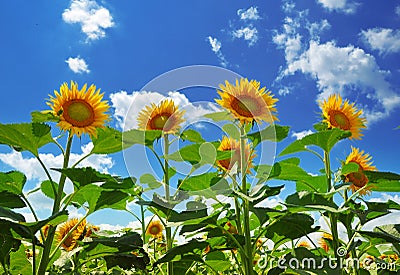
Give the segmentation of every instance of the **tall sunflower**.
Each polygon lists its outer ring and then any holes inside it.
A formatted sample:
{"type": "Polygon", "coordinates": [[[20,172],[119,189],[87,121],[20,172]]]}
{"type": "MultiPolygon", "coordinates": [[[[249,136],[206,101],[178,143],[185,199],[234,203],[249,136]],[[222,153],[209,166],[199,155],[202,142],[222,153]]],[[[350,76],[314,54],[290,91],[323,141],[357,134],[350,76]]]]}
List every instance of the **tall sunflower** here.
{"type": "Polygon", "coordinates": [[[328,252],[330,248],[329,241],[332,241],[333,239],[332,235],[328,233],[324,232],[321,239],[318,240],[318,243],[322,249],[323,249],[327,252],[328,252]]]}
{"type": "Polygon", "coordinates": [[[160,221],[156,220],[152,220],[147,227],[146,233],[147,235],[151,235],[154,238],[161,238],[162,236],[162,232],[164,228],[160,221]]]}
{"type": "Polygon", "coordinates": [[[328,128],[338,128],[344,130],[350,131],[351,135],[350,139],[361,139],[362,135],[361,133],[361,129],[366,128],[366,119],[360,115],[362,115],[362,110],[357,110],[354,103],[350,103],[347,99],[343,101],[342,97],[338,94],[334,94],[329,97],[327,101],[325,100],[320,104],[322,111],[323,118],[323,122],[327,122],[328,128]]]}
{"type": "Polygon", "coordinates": [[[88,225],[85,219],[69,234],[72,229],[79,221],[77,218],[73,218],[60,225],[56,233],[58,243],[61,243],[65,236],[69,235],[62,244],[62,246],[66,251],[70,251],[76,247],[78,240],[82,240],[85,237],[90,237],[93,231],[97,231],[100,229],[96,226],[88,225]]]}
{"type": "Polygon", "coordinates": [[[179,110],[172,99],[166,99],[161,102],[157,105],[152,103],[141,110],[138,116],[138,123],[139,129],[144,130],[160,130],[167,134],[173,134],[180,130],[180,124],[184,122],[183,115],[185,111],[183,110],[179,110]]]}
{"type": "Polygon", "coordinates": [[[109,115],[106,113],[110,107],[106,101],[102,101],[104,95],[100,93],[100,89],[96,90],[96,86],[92,84],[88,89],[86,83],[79,91],[77,83],[71,81],[70,88],[66,82],[62,84],[59,92],[54,90],[55,97],[51,96],[47,104],[51,108],[54,115],[58,116],[60,120],[58,125],[62,130],[71,132],[79,137],[85,133],[91,136],[96,136],[96,128],[103,127],[106,121],[109,120],[109,115]]]}
{"type": "Polygon", "coordinates": [[[243,124],[247,123],[260,122],[265,121],[271,123],[278,120],[276,116],[277,109],[275,107],[275,103],[279,100],[273,97],[273,94],[264,87],[260,89],[260,83],[255,80],[250,81],[246,78],[241,78],[240,81],[236,78],[236,85],[233,85],[227,81],[225,82],[225,86],[221,84],[218,93],[221,97],[221,99],[215,99],[217,103],[231,112],[231,114],[243,124]]]}
{"type": "MultiPolygon", "coordinates": [[[[368,154],[364,153],[364,151],[361,151],[357,148],[352,147],[352,151],[347,157],[345,162],[346,164],[350,163],[354,163],[358,164],[359,168],[357,172],[348,173],[345,177],[345,181],[351,183],[349,188],[354,192],[365,186],[368,182],[368,178],[364,173],[364,171],[377,171],[376,167],[372,165],[372,157],[368,154]]],[[[367,185],[367,187],[360,191],[360,195],[365,195],[370,193],[370,189],[367,185]]]]}
{"type": "MultiPolygon", "coordinates": [[[[240,170],[241,166],[240,162],[241,160],[240,147],[240,142],[230,137],[224,136],[217,150],[222,151],[232,151],[231,158],[216,161],[218,167],[225,171],[230,171],[237,162],[240,170]]],[[[246,142],[245,145],[245,160],[247,160],[247,166],[246,173],[250,173],[250,170],[253,166],[253,160],[256,156],[254,152],[251,149],[250,144],[246,142]]]]}

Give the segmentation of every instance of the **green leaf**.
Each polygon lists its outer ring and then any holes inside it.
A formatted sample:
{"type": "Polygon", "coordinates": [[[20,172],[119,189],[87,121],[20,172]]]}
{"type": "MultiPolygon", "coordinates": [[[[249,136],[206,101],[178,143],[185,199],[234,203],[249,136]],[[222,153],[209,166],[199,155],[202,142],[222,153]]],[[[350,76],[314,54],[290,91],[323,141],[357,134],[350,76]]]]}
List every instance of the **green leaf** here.
{"type": "Polygon", "coordinates": [[[151,130],[145,131],[134,129],[129,130],[123,133],[123,138],[124,146],[128,146],[128,147],[136,144],[145,145],[151,147],[153,146],[154,141],[160,139],[162,135],[162,131],[156,130],[151,130]]]}
{"type": "Polygon", "coordinates": [[[119,152],[126,148],[127,147],[123,148],[122,132],[119,131],[113,128],[107,127],[103,128],[98,128],[97,131],[97,135],[96,137],[92,137],[93,147],[91,153],[96,154],[110,154],[114,153],[119,152]]]}
{"type": "Polygon", "coordinates": [[[93,183],[98,183],[111,182],[116,183],[117,179],[112,176],[108,174],[101,173],[97,171],[91,167],[85,167],[83,168],[72,168],[58,169],[54,169],[52,170],[58,171],[65,175],[66,176],[73,182],[75,187],[78,188],[93,183]]]}
{"type": "Polygon", "coordinates": [[[5,172],[7,173],[0,172],[0,191],[8,191],[18,195],[22,194],[22,191],[27,180],[25,175],[20,172],[16,171],[11,171],[9,172],[5,172]]]}
{"type": "Polygon", "coordinates": [[[226,133],[226,135],[236,140],[239,140],[240,138],[240,131],[236,125],[232,124],[226,124],[222,126],[222,130],[226,133]]]}
{"type": "Polygon", "coordinates": [[[359,170],[359,166],[358,164],[354,162],[351,162],[347,164],[343,164],[341,170],[341,175],[347,175],[354,172],[358,172],[359,170]]]}
{"type": "Polygon", "coordinates": [[[207,189],[211,189],[215,186],[214,190],[221,190],[221,186],[223,186],[223,188],[229,187],[228,182],[227,184],[226,180],[219,176],[217,172],[208,172],[210,173],[205,173],[200,175],[192,176],[186,179],[182,182],[179,184],[181,190],[188,191],[206,191],[207,189]]]}
{"type": "Polygon", "coordinates": [[[162,183],[155,178],[152,174],[150,174],[146,173],[148,174],[143,174],[140,178],[141,185],[142,184],[146,184],[152,189],[156,189],[162,186],[162,183]]]}
{"type": "Polygon", "coordinates": [[[214,164],[215,160],[229,159],[231,156],[231,151],[218,151],[217,148],[219,145],[219,143],[213,142],[208,142],[201,144],[191,144],[181,148],[177,151],[174,152],[168,156],[168,160],[179,161],[185,161],[191,163],[192,165],[196,165],[214,164]]]}
{"type": "Polygon", "coordinates": [[[177,260],[179,261],[183,255],[188,254],[201,254],[202,251],[207,247],[208,243],[204,241],[199,241],[195,239],[191,239],[188,243],[182,245],[176,246],[172,248],[165,253],[163,257],[159,258],[154,264],[155,265],[167,262],[175,261],[177,260]]]}
{"type": "Polygon", "coordinates": [[[271,125],[260,131],[246,135],[253,143],[254,148],[255,147],[260,143],[265,140],[273,141],[274,142],[278,142],[282,140],[288,136],[289,131],[290,127],[289,126],[271,125]]]}
{"type": "Polygon", "coordinates": [[[106,262],[107,269],[110,269],[116,266],[118,266],[123,269],[127,270],[131,270],[133,268],[137,268],[141,270],[146,270],[147,263],[148,265],[150,261],[148,258],[142,257],[137,256],[132,254],[115,254],[117,255],[109,256],[104,256],[104,259],[106,262]]]}
{"type": "Polygon", "coordinates": [[[40,123],[49,122],[59,122],[60,120],[60,118],[59,117],[54,115],[51,111],[35,111],[31,113],[32,122],[40,123]]]}
{"type": "Polygon", "coordinates": [[[46,124],[42,123],[32,123],[32,131],[34,135],[35,136],[39,138],[43,137],[50,133],[51,129],[51,127],[46,124]]]}
{"type": "Polygon", "coordinates": [[[130,231],[121,236],[115,237],[98,237],[94,238],[89,242],[85,242],[85,250],[90,251],[97,248],[96,247],[100,244],[108,247],[117,248],[119,252],[130,252],[140,248],[143,246],[143,241],[140,235],[136,232],[130,231]]]}
{"type": "Polygon", "coordinates": [[[295,141],[285,148],[280,154],[281,156],[298,152],[305,151],[307,146],[314,145],[319,147],[328,152],[331,150],[336,143],[343,139],[351,136],[351,132],[347,131],[340,130],[340,129],[335,128],[333,129],[319,132],[308,135],[299,140],[295,141]]]}
{"type": "Polygon", "coordinates": [[[30,151],[33,155],[38,156],[38,149],[47,144],[53,142],[50,131],[45,134],[41,136],[37,136],[34,134],[42,134],[48,126],[37,126],[43,124],[33,123],[34,124],[26,123],[19,124],[0,124],[0,144],[4,144],[8,145],[21,151],[30,151]]]}
{"type": "Polygon", "coordinates": [[[203,115],[205,116],[203,117],[208,118],[216,122],[227,120],[232,121],[234,120],[233,116],[227,111],[223,111],[219,112],[216,112],[203,115]]]}
{"type": "Polygon", "coordinates": [[[103,208],[109,208],[119,210],[126,210],[126,203],[129,197],[129,195],[124,192],[116,190],[109,191],[103,190],[105,191],[101,191],[100,195],[97,200],[95,206],[94,211],[96,211],[103,208]]]}
{"type": "Polygon", "coordinates": [[[304,208],[309,210],[313,209],[314,210],[324,210],[332,212],[337,212],[338,206],[332,201],[328,199],[321,194],[316,193],[307,191],[301,191],[288,196],[285,201],[287,205],[292,206],[300,206],[300,208],[304,208]]]}
{"type": "Polygon", "coordinates": [[[30,261],[28,260],[25,249],[26,250],[25,246],[21,245],[18,250],[10,253],[10,274],[29,275],[33,274],[32,273],[32,265],[30,261]]]}
{"type": "MultiPolygon", "coordinates": [[[[54,190],[58,190],[58,184],[54,182],[52,183],[51,181],[47,180],[45,181],[43,181],[40,186],[40,190],[48,197],[52,199],[56,199],[55,198],[54,190]],[[53,188],[54,186],[54,189],[53,188]]],[[[62,197],[63,199],[66,195],[65,192],[64,191],[62,197]]]]}
{"type": "Polygon", "coordinates": [[[25,220],[24,216],[20,214],[6,208],[0,206],[0,217],[5,218],[11,219],[12,220],[20,222],[25,222],[25,220]]]}
{"type": "Polygon", "coordinates": [[[381,217],[390,213],[390,210],[400,210],[400,204],[397,203],[391,200],[386,201],[388,202],[365,202],[368,208],[366,210],[360,209],[359,210],[360,206],[359,205],[357,210],[356,208],[354,211],[360,219],[360,224],[364,224],[374,219],[381,217]]]}
{"type": "Polygon", "coordinates": [[[26,206],[25,202],[23,201],[19,195],[12,193],[8,191],[1,191],[0,194],[0,205],[1,207],[14,208],[22,208],[26,206]]]}
{"type": "Polygon", "coordinates": [[[200,133],[192,129],[187,129],[181,133],[180,138],[184,141],[189,141],[197,143],[202,143],[206,141],[202,138],[202,137],[200,133]]]}
{"type": "Polygon", "coordinates": [[[368,178],[370,186],[373,191],[386,192],[400,192],[400,175],[395,173],[389,172],[368,171],[364,171],[365,174],[368,178]]]}

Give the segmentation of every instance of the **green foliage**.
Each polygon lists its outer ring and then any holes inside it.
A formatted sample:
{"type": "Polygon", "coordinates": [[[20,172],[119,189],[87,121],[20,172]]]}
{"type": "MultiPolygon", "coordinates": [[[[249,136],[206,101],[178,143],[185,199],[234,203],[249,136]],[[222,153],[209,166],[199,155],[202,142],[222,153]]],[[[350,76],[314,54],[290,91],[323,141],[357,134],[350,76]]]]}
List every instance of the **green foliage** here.
{"type": "Polygon", "coordinates": [[[247,135],[248,138],[253,142],[253,146],[256,147],[261,142],[266,140],[275,142],[279,142],[281,141],[288,136],[289,131],[290,127],[277,125],[276,124],[267,127],[260,131],[255,132],[247,135]]]}

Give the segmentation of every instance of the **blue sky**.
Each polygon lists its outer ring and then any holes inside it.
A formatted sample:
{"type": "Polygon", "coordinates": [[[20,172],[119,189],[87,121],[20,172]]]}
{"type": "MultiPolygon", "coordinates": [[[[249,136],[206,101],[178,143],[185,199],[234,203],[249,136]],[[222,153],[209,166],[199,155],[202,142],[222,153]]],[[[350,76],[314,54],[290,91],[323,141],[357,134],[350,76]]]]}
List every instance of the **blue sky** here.
{"type": "MultiPolygon", "coordinates": [[[[219,66],[251,79],[256,79],[273,92],[279,100],[277,105],[280,124],[292,126],[289,138],[277,146],[278,152],[299,135],[312,129],[312,124],[318,122],[320,110],[316,102],[337,91],[363,109],[369,122],[362,141],[343,141],[334,152],[334,160],[343,160],[350,151],[350,145],[359,147],[371,154],[378,169],[400,173],[398,162],[400,130],[393,130],[400,125],[400,103],[400,2],[392,0],[381,1],[331,0],[283,1],[133,1],[128,0],[110,1],[89,0],[55,1],[46,0],[30,1],[0,1],[2,41],[0,47],[2,58],[0,65],[3,98],[0,102],[0,123],[29,121],[31,110],[46,110],[45,99],[65,81],[75,80],[80,86],[86,83],[94,83],[102,90],[112,106],[114,118],[112,125],[121,128],[124,122],[127,128],[135,127],[135,117],[140,108],[152,101],[160,101],[163,96],[160,91],[140,91],[148,82],[165,72],[185,66],[198,65],[219,66]],[[132,113],[126,118],[128,109],[132,113]]],[[[32,188],[44,178],[31,156],[14,152],[2,145],[0,149],[1,170],[18,169],[27,173],[32,188]]],[[[213,110],[212,104],[195,105],[200,101],[212,102],[216,95],[215,90],[210,88],[189,88],[168,94],[177,102],[188,107],[189,113],[200,114],[213,110]]],[[[127,175],[123,154],[89,158],[86,164],[111,173],[127,175]]],[[[49,148],[44,148],[46,164],[57,165],[60,161],[59,153],[49,148]]],[[[88,138],[74,142],[75,158],[79,159],[80,149],[89,150],[88,138]]],[[[302,167],[315,173],[320,167],[310,158],[305,156],[302,167]]],[[[373,194],[376,200],[391,198],[400,200],[396,194],[373,194]]],[[[126,225],[128,217],[122,214],[111,223],[126,225]]],[[[135,173],[139,175],[146,168],[138,168],[135,173]]],[[[93,217],[93,222],[102,222],[100,217],[93,217]]],[[[40,195],[35,200],[40,206],[40,195]]]]}

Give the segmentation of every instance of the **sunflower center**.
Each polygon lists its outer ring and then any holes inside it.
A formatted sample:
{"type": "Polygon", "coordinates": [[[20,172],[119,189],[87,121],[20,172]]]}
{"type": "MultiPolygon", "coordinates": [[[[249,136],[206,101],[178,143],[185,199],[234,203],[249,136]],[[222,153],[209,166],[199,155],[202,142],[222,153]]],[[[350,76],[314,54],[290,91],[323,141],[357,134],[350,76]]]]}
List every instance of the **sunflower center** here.
{"type": "Polygon", "coordinates": [[[151,235],[158,235],[160,232],[160,228],[157,226],[152,226],[149,231],[151,235]]]}
{"type": "Polygon", "coordinates": [[[159,130],[163,130],[167,123],[170,116],[161,114],[154,117],[151,121],[152,128],[155,129],[159,130]]]}
{"type": "Polygon", "coordinates": [[[94,121],[94,111],[92,106],[85,101],[80,99],[75,99],[65,102],[63,105],[63,115],[64,119],[72,125],[74,126],[83,127],[91,125],[94,121]]]}
{"type": "Polygon", "coordinates": [[[350,173],[347,177],[349,182],[350,182],[356,186],[356,187],[360,188],[364,186],[368,183],[368,179],[363,172],[352,172],[354,173],[350,173]]]}
{"type": "Polygon", "coordinates": [[[249,117],[253,117],[259,113],[260,107],[258,103],[255,98],[245,96],[245,97],[236,98],[236,97],[233,99],[232,104],[233,109],[240,115],[242,116],[249,117]]]}
{"type": "Polygon", "coordinates": [[[330,121],[333,126],[336,127],[337,127],[343,130],[349,130],[351,127],[350,121],[346,115],[340,111],[336,110],[331,110],[329,113],[330,117],[330,121]]]}

